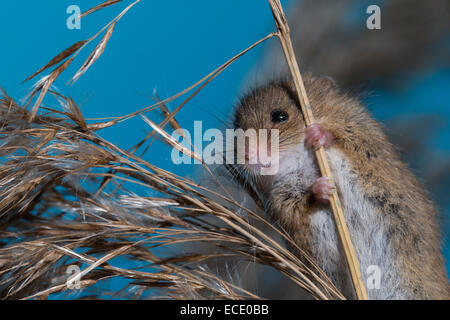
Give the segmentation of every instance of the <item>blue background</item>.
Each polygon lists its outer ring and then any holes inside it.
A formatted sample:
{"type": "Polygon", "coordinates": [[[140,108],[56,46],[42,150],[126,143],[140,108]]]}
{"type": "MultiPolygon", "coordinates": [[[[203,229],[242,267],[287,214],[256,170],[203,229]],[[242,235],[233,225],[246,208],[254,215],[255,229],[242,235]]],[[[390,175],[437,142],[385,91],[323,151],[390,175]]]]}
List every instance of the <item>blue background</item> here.
{"type": "MultiPolygon", "coordinates": [[[[259,0],[193,1],[165,0],[161,1],[142,1],[133,8],[119,21],[102,57],[72,86],[65,85],[98,42],[90,44],[54,84],[62,93],[75,99],[86,118],[93,118],[125,115],[146,106],[153,104],[152,95],[155,88],[162,98],[167,98],[189,86],[236,54],[274,30],[272,16],[267,2],[259,0]]],[[[84,0],[30,1],[2,1],[0,12],[0,28],[2,32],[0,84],[13,98],[20,100],[28,93],[33,82],[21,84],[24,79],[46,63],[59,52],[80,40],[89,38],[114,17],[125,7],[120,3],[84,18],[81,30],[70,30],[66,27],[67,7],[72,4],[79,5],[83,12],[101,1],[84,0]]],[[[448,124],[450,113],[450,69],[428,71],[410,78],[407,87],[397,91],[374,90],[365,100],[376,118],[386,123],[392,118],[411,115],[435,115],[441,119],[441,125],[428,137],[427,144],[442,161],[449,161],[450,131],[448,124]]],[[[177,118],[183,127],[190,128],[194,120],[202,120],[204,130],[214,127],[222,127],[229,119],[231,110],[239,95],[245,90],[249,71],[256,69],[268,45],[261,45],[237,61],[210,84],[192,101],[182,109],[177,118]]],[[[127,149],[144,137],[149,128],[139,117],[101,132],[105,138],[127,149]]],[[[147,156],[157,165],[189,175],[193,172],[192,167],[175,167],[170,163],[170,150],[157,143],[147,156]]],[[[432,195],[440,207],[444,217],[448,216],[450,211],[449,186],[445,185],[432,195]]],[[[294,1],[281,1],[286,8],[291,7],[294,1]]],[[[50,105],[56,102],[48,98],[44,101],[50,105]]],[[[450,253],[446,246],[446,256],[448,261],[450,253]]],[[[168,105],[173,110],[178,104],[168,105]]]]}

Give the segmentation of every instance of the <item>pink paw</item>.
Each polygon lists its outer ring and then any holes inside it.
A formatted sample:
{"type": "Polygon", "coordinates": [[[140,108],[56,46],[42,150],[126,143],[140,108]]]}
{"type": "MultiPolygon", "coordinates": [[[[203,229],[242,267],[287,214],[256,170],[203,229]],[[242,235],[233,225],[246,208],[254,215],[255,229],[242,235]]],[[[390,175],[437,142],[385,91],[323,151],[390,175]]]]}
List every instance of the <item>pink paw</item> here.
{"type": "Polygon", "coordinates": [[[316,199],[322,202],[328,202],[330,196],[333,192],[334,186],[331,182],[330,178],[326,177],[319,177],[315,182],[312,187],[312,191],[316,199]]]}
{"type": "Polygon", "coordinates": [[[331,146],[333,139],[333,135],[324,128],[320,124],[314,123],[306,128],[305,137],[305,143],[307,147],[316,150],[323,146],[327,147],[331,146]]]}

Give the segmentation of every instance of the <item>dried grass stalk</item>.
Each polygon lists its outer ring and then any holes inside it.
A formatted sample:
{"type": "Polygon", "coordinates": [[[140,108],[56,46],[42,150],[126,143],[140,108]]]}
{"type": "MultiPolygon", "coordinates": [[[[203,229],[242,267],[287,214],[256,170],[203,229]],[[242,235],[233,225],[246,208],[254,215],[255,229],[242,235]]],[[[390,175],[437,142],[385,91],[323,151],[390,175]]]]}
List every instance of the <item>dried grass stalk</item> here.
{"type": "MultiPolygon", "coordinates": [[[[241,287],[233,275],[214,272],[208,268],[208,262],[231,258],[269,266],[304,289],[317,299],[345,299],[322,271],[305,253],[300,259],[254,224],[258,221],[270,228],[292,246],[297,247],[287,234],[238,202],[220,185],[214,190],[158,167],[134,154],[139,150],[153,152],[147,136],[128,152],[102,138],[96,132],[140,114],[162,140],[174,144],[164,130],[166,124],[178,125],[174,117],[179,110],[203,88],[237,59],[257,45],[275,35],[270,34],[234,57],[189,88],[174,96],[132,113],[106,122],[87,122],[73,100],[51,90],[47,80],[41,82],[33,94],[45,87],[61,104],[62,111],[44,106],[45,114],[37,114],[42,96],[31,112],[4,93],[0,101],[0,229],[0,299],[42,299],[56,293],[70,293],[68,280],[78,280],[83,296],[102,298],[146,298],[193,299],[201,298],[232,299],[261,298],[256,294],[241,287]],[[142,114],[178,98],[193,91],[173,112],[165,112],[165,120],[158,125],[142,114]],[[110,292],[104,288],[104,283],[111,278],[123,279],[124,283],[120,292],[110,292]],[[68,266],[79,266],[81,273],[72,278],[67,272],[68,266]],[[140,196],[133,193],[134,186],[141,186],[149,196],[140,196]],[[210,254],[198,249],[202,244],[216,249],[210,254]],[[189,243],[189,252],[184,251],[189,243]]],[[[74,54],[57,68],[61,71],[69,65],[82,48],[104,30],[117,22],[139,0],[134,2],[98,33],[78,48],[69,50],[52,61],[56,64],[74,54]]],[[[180,149],[193,158],[196,152],[180,149]]],[[[234,176],[242,179],[237,171],[234,176]]]]}
{"type": "MultiPolygon", "coordinates": [[[[257,294],[245,290],[237,285],[232,277],[217,274],[206,268],[207,261],[232,257],[241,261],[255,261],[272,267],[308,291],[314,298],[327,299],[344,298],[317,266],[308,267],[297,257],[252,224],[252,220],[262,220],[257,214],[243,207],[233,199],[157,167],[101,138],[91,129],[97,124],[88,124],[72,99],[58,95],[64,111],[51,110],[45,115],[38,115],[29,123],[31,113],[6,96],[0,100],[0,114],[2,121],[0,137],[2,164],[0,168],[0,221],[2,226],[0,256],[0,296],[5,299],[28,298],[45,298],[52,293],[67,292],[68,266],[79,265],[82,273],[77,277],[84,292],[89,292],[94,297],[125,297],[129,298],[158,297],[183,299],[190,298],[222,298],[233,299],[258,298],[257,294]],[[128,280],[122,291],[113,293],[101,291],[101,283],[114,276],[128,280]],[[217,248],[214,254],[180,251],[179,247],[189,243],[203,243],[217,248]],[[124,183],[146,187],[152,198],[135,195],[124,183]],[[119,267],[111,261],[120,257],[127,261],[128,268],[119,267]],[[103,181],[109,179],[109,183],[105,188],[103,181]]],[[[293,241],[284,233],[286,241],[293,241]]],[[[266,221],[277,232],[276,228],[266,221]]]]}
{"type": "Polygon", "coordinates": [[[84,12],[79,16],[82,18],[93,13],[102,9],[110,6],[122,1],[123,0],[108,0],[90,9],[85,12],[84,12]]]}
{"type": "MultiPolygon", "coordinates": [[[[30,121],[34,118],[43,99],[46,94],[54,82],[59,76],[72,62],[74,58],[75,57],[72,57],[61,64],[53,71],[47,77],[43,78],[42,85],[36,88],[34,92],[40,91],[40,93],[32,109],[30,116],[30,121]]],[[[32,96],[34,95],[33,93],[32,96]]]]}
{"type": "MultiPolygon", "coordinates": [[[[298,65],[295,55],[290,37],[290,33],[288,23],[279,0],[269,0],[273,15],[279,32],[278,34],[296,89],[302,113],[304,117],[306,125],[308,126],[314,123],[314,119],[298,65]]],[[[368,299],[355,251],[350,236],[343,211],[336,188],[335,187],[330,197],[330,202],[340,241],[343,247],[347,264],[349,268],[351,277],[358,299],[364,300],[368,299]]],[[[315,153],[319,166],[321,174],[333,180],[333,176],[325,153],[324,147],[320,147],[315,153]]]]}
{"type": "Polygon", "coordinates": [[[33,78],[47,69],[59,63],[64,60],[70,56],[85,44],[87,40],[82,40],[72,45],[68,48],[63,51],[49,61],[45,66],[41,68],[36,72],[24,80],[23,82],[25,82],[33,78]]]}
{"type": "Polygon", "coordinates": [[[103,38],[100,42],[92,52],[80,68],[76,73],[71,80],[72,82],[73,83],[77,81],[79,77],[85,73],[90,67],[103,53],[105,49],[106,45],[109,41],[114,30],[117,20],[116,20],[109,26],[103,38]]]}

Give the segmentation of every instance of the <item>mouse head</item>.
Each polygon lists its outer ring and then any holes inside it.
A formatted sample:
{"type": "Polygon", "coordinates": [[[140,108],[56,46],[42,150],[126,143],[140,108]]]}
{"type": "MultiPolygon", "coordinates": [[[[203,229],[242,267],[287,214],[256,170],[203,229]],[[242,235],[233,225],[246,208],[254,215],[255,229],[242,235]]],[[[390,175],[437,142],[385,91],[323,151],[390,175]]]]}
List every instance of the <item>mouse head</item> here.
{"type": "MultiPolygon", "coordinates": [[[[260,169],[273,165],[273,159],[278,160],[287,151],[299,144],[302,140],[302,133],[305,129],[305,124],[300,110],[296,101],[295,92],[287,82],[278,82],[256,89],[251,92],[241,100],[235,112],[234,125],[235,130],[241,129],[245,132],[256,131],[256,143],[250,139],[246,139],[245,148],[239,148],[239,140],[237,144],[236,152],[239,163],[252,174],[258,174],[260,169]],[[244,158],[245,162],[239,162],[239,157],[244,158]],[[269,158],[265,160],[264,155],[269,158]]],[[[275,166],[272,170],[266,170],[266,175],[276,174],[277,169],[275,166]]]]}

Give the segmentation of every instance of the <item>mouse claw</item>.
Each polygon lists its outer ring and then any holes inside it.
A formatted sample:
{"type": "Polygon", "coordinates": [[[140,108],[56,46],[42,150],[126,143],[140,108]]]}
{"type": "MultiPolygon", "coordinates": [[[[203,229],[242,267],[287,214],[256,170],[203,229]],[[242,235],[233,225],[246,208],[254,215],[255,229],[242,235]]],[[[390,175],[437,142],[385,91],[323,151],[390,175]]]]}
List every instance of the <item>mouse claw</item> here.
{"type": "Polygon", "coordinates": [[[307,127],[305,133],[305,143],[306,147],[316,150],[323,146],[323,147],[327,147],[331,146],[333,139],[332,134],[325,129],[322,125],[315,123],[307,127]]]}
{"type": "Polygon", "coordinates": [[[327,177],[319,177],[315,182],[312,187],[312,191],[314,195],[315,198],[321,202],[325,203],[329,203],[330,196],[333,192],[335,188],[335,187],[331,181],[331,179],[327,177]]]}

